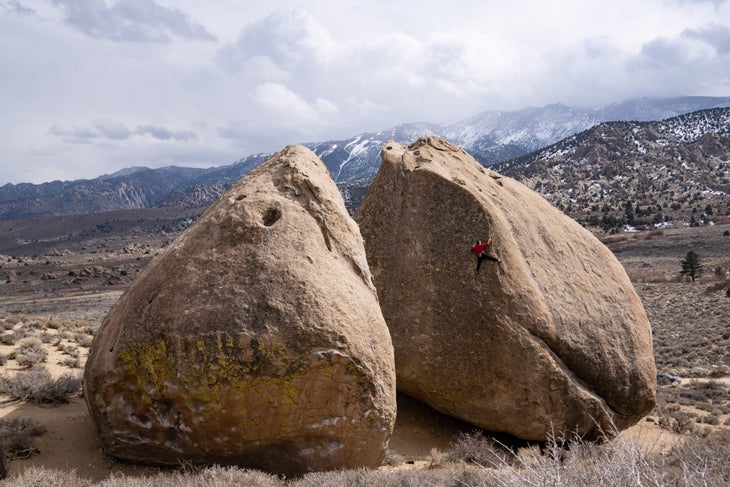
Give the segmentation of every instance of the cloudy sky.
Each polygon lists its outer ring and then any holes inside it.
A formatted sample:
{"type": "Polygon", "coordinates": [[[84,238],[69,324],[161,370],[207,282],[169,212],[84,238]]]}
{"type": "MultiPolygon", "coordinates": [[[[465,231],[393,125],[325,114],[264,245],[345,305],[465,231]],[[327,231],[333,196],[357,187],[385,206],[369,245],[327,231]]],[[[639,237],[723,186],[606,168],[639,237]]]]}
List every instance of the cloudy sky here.
{"type": "Polygon", "coordinates": [[[94,177],[126,167],[178,165],[202,167],[232,163],[246,154],[278,150],[290,143],[335,139],[413,121],[450,122],[488,110],[511,110],[560,102],[577,107],[601,105],[643,96],[730,95],[730,0],[559,0],[462,0],[455,2],[424,0],[258,0],[0,0],[0,184],[94,177]]]}

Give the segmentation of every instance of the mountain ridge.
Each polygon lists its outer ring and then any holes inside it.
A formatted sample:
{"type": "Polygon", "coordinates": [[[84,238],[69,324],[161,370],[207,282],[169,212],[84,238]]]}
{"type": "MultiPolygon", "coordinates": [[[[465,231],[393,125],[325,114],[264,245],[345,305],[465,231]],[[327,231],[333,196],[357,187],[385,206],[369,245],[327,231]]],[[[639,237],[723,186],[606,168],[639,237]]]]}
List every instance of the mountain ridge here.
{"type": "MultiPolygon", "coordinates": [[[[646,98],[590,109],[575,109],[561,104],[533,107],[511,112],[484,112],[460,121],[443,124],[424,123],[405,123],[385,130],[359,134],[347,139],[302,144],[314,151],[323,161],[351,206],[356,206],[359,199],[379,168],[381,148],[389,139],[408,144],[424,135],[436,135],[447,139],[467,150],[483,165],[489,166],[518,158],[599,124],[604,117],[646,118],[699,107],[730,106],[730,97],[681,97],[669,99],[646,98]]],[[[23,219],[46,215],[56,215],[174,205],[203,207],[216,199],[228,187],[268,157],[268,152],[244,156],[233,164],[202,169],[171,166],[155,169],[132,167],[90,180],[54,181],[37,185],[26,183],[0,185],[0,220],[23,219]]]]}
{"type": "Polygon", "coordinates": [[[715,108],[693,112],[657,122],[616,121],[602,123],[528,155],[492,166],[497,172],[516,179],[542,194],[551,203],[584,225],[601,227],[606,231],[615,230],[626,225],[660,225],[673,221],[698,223],[723,214],[730,215],[730,108],[715,108]]]}

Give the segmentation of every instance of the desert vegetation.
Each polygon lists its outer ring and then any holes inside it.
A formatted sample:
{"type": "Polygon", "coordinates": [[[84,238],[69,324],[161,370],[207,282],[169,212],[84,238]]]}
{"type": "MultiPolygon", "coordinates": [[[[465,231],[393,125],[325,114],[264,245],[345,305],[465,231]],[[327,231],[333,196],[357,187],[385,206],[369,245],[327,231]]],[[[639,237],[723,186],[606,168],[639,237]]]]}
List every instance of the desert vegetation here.
{"type": "MultiPolygon", "coordinates": [[[[609,442],[587,443],[577,438],[565,443],[525,444],[469,429],[455,433],[449,443],[427,448],[422,455],[399,450],[398,426],[381,469],[312,473],[296,479],[283,479],[262,472],[219,466],[137,472],[110,460],[102,479],[82,470],[51,468],[42,459],[53,453],[49,435],[64,419],[36,419],[36,412],[85,411],[80,388],[80,376],[93,335],[102,318],[121,292],[102,269],[74,282],[84,268],[129,269],[129,280],[161,246],[135,246],[124,240],[106,245],[85,243],[86,251],[80,248],[4,259],[5,273],[12,269],[19,280],[11,283],[0,282],[0,402],[1,474],[7,468],[10,477],[0,485],[126,486],[131,485],[250,485],[254,486],[417,485],[491,486],[526,485],[727,485],[730,480],[730,363],[729,296],[730,242],[725,225],[614,234],[603,239],[627,269],[653,326],[655,360],[660,374],[656,408],[637,427],[639,432],[623,433],[609,442]],[[693,248],[706,270],[693,281],[680,273],[682,260],[693,248]],[[52,266],[58,279],[42,279],[45,267],[52,266]],[[15,406],[12,414],[4,412],[15,406]]],[[[430,418],[424,430],[443,426],[430,418]]]]}
{"type": "Polygon", "coordinates": [[[311,473],[295,479],[284,479],[261,472],[230,467],[185,468],[179,471],[162,471],[151,477],[113,476],[103,482],[95,483],[79,477],[72,472],[61,472],[40,468],[28,469],[19,476],[0,485],[27,486],[45,485],[74,487],[100,485],[105,487],[128,486],[220,486],[243,485],[258,487],[398,486],[544,486],[615,486],[638,485],[667,486],[684,485],[725,486],[730,478],[730,434],[721,431],[710,435],[688,437],[668,451],[660,454],[650,444],[627,441],[621,437],[601,443],[585,443],[578,439],[565,443],[550,441],[543,445],[529,446],[517,449],[495,441],[479,432],[458,436],[449,452],[432,451],[428,465],[409,468],[388,467],[377,470],[358,469],[354,470],[311,473]]]}

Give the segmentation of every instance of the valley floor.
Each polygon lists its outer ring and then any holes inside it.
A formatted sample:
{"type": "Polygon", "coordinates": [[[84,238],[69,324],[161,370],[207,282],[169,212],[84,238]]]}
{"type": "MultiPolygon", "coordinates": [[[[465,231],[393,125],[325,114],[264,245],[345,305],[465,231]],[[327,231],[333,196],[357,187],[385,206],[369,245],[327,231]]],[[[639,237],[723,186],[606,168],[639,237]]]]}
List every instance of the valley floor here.
{"type": "MultiPolygon", "coordinates": [[[[710,227],[673,229],[607,237],[605,241],[625,267],[640,296],[653,327],[655,360],[661,375],[656,410],[622,435],[655,452],[667,450],[688,434],[707,435],[717,430],[730,430],[730,296],[726,295],[730,280],[730,236],[723,235],[730,225],[710,227]],[[679,277],[680,262],[688,250],[696,250],[705,265],[705,274],[694,284],[679,277]]],[[[56,378],[64,374],[80,375],[92,337],[102,318],[134,277],[172,237],[162,236],[141,243],[138,237],[109,236],[86,240],[76,245],[45,247],[43,253],[0,255],[0,357],[0,371],[5,379],[22,370],[17,358],[20,344],[33,342],[47,353],[42,365],[56,378]]],[[[16,418],[31,418],[44,427],[46,433],[36,438],[27,458],[9,461],[9,473],[11,477],[33,466],[75,471],[80,478],[98,481],[120,474],[130,477],[152,475],[158,470],[120,463],[104,455],[82,397],[72,397],[67,405],[41,406],[0,397],[0,421],[16,418]]],[[[398,418],[384,469],[429,467],[438,462],[460,434],[473,432],[474,428],[440,414],[414,400],[399,396],[398,418]]]]}

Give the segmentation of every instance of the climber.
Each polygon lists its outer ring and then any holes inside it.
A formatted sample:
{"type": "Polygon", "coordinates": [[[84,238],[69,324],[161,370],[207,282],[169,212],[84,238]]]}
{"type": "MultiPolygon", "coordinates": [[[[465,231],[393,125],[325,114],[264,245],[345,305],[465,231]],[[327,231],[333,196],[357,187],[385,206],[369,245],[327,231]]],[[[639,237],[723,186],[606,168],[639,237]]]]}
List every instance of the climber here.
{"type": "Polygon", "coordinates": [[[488,252],[487,248],[491,246],[492,240],[490,236],[486,243],[482,243],[479,239],[477,242],[470,250],[476,254],[477,260],[477,264],[475,274],[478,274],[481,264],[483,260],[490,260],[501,264],[501,260],[495,257],[488,252]]]}

